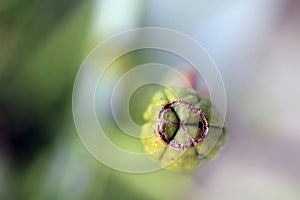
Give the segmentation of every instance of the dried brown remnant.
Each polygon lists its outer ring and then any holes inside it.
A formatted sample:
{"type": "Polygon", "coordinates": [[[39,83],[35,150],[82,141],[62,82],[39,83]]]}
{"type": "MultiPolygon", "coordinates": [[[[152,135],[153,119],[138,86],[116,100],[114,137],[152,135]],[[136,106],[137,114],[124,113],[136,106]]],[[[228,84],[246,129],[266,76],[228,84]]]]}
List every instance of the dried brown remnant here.
{"type": "Polygon", "coordinates": [[[162,140],[167,144],[174,149],[179,150],[185,150],[189,148],[195,147],[199,142],[202,142],[207,134],[209,127],[208,122],[206,118],[201,109],[186,101],[180,99],[169,103],[163,106],[162,107],[159,113],[157,121],[157,131],[162,140]],[[188,126],[197,127],[197,133],[191,134],[187,128],[188,126]],[[165,119],[171,113],[173,117],[165,119]],[[181,138],[188,138],[187,142],[181,138]],[[196,116],[197,121],[194,122],[196,116]],[[180,133],[182,135],[176,135],[180,133]],[[181,131],[178,130],[181,129],[181,131]]]}

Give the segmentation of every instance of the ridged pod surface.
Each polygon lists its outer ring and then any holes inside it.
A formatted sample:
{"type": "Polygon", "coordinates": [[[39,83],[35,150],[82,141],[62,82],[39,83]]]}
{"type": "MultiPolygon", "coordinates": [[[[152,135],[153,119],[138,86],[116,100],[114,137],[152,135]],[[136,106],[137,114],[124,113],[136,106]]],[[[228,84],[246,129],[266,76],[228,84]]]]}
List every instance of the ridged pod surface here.
{"type": "Polygon", "coordinates": [[[155,93],[143,116],[145,123],[142,127],[141,134],[142,142],[146,151],[152,159],[160,162],[162,166],[175,170],[191,170],[198,166],[201,160],[213,158],[219,151],[224,142],[226,131],[224,127],[224,122],[213,107],[208,99],[202,99],[194,90],[183,88],[171,88],[169,89],[161,89],[155,93]]]}

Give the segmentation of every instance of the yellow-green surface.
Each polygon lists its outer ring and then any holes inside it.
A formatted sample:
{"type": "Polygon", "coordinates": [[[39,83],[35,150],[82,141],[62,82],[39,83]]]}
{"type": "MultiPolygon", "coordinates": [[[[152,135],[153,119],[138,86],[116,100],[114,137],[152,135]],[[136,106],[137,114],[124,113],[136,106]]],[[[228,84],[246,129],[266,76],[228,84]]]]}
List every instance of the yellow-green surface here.
{"type": "MultiPolygon", "coordinates": [[[[189,89],[183,88],[174,88],[170,89],[163,89],[156,92],[153,97],[143,116],[144,116],[145,123],[142,128],[141,135],[145,150],[153,160],[161,162],[162,166],[166,166],[170,169],[177,170],[191,170],[197,167],[202,159],[206,159],[213,158],[218,152],[221,146],[223,145],[226,133],[223,127],[223,122],[218,115],[216,111],[212,111],[212,107],[209,100],[203,99],[195,92],[189,89]],[[212,124],[205,139],[194,147],[182,150],[175,149],[171,147],[162,139],[157,130],[158,116],[162,106],[179,99],[186,101],[202,111],[210,124],[212,116],[216,123],[212,124]],[[215,113],[213,117],[211,113],[215,113]]],[[[166,120],[173,122],[177,122],[181,119],[188,119],[186,123],[199,122],[199,118],[193,119],[195,118],[185,106],[178,106],[173,109],[177,116],[171,114],[167,116],[166,120]]],[[[166,126],[165,129],[168,136],[172,137],[172,139],[182,143],[186,143],[187,138],[184,136],[188,135],[183,132],[182,128],[176,129],[172,126],[166,126]]],[[[193,136],[195,138],[198,131],[198,125],[195,131],[193,126],[187,126],[188,134],[193,136]]]]}

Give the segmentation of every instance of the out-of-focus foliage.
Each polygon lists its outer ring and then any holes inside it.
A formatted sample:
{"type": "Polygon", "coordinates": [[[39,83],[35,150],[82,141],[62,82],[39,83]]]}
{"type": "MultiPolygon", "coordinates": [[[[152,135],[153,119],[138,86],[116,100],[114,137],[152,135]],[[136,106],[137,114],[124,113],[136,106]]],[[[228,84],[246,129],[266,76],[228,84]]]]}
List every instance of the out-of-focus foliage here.
{"type": "Polygon", "coordinates": [[[55,135],[53,128],[60,123],[64,116],[64,110],[71,94],[72,84],[77,69],[83,57],[84,38],[88,30],[90,6],[87,4],[83,6],[81,1],[47,1],[21,1],[11,4],[7,3],[7,8],[1,12],[1,51],[0,98],[1,140],[3,148],[11,161],[16,162],[16,166],[23,165],[30,161],[39,150],[40,147],[49,144],[55,135]]]}
{"type": "MultiPolygon", "coordinates": [[[[45,152],[49,153],[56,135],[63,133],[59,129],[70,120],[66,118],[66,111],[70,111],[70,99],[73,81],[77,70],[84,56],[85,39],[89,29],[91,5],[82,1],[7,1],[1,2],[0,13],[0,36],[1,40],[0,51],[0,126],[1,160],[5,171],[1,185],[1,199],[32,199],[32,195],[22,195],[38,193],[33,189],[41,184],[37,180],[40,174],[47,173],[39,168],[33,170],[29,167],[45,152]],[[31,173],[32,175],[26,187],[34,186],[29,190],[23,189],[23,179],[26,173],[31,173]]],[[[42,166],[48,163],[43,161],[42,166]]],[[[47,161],[48,157],[43,160],[47,161]]]]}
{"type": "MultiPolygon", "coordinates": [[[[0,142],[1,146],[0,181],[0,199],[21,199],[25,200],[52,199],[171,199],[181,198],[179,194],[172,191],[179,191],[182,196],[192,181],[186,174],[175,174],[163,171],[141,175],[135,175],[120,173],[106,167],[94,160],[90,154],[86,152],[79,140],[73,125],[71,111],[71,97],[73,82],[77,71],[86,54],[87,38],[90,28],[92,8],[92,1],[72,0],[59,1],[41,0],[21,1],[17,0],[3,0],[0,7],[0,142]]],[[[111,132],[117,135],[118,131],[111,126],[111,132]]]]}

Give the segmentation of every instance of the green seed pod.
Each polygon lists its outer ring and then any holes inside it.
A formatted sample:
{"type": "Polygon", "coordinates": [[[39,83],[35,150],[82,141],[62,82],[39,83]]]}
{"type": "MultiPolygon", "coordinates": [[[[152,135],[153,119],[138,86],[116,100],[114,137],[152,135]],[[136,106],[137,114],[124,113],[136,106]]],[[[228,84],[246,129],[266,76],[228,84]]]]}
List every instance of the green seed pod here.
{"type": "Polygon", "coordinates": [[[167,89],[157,91],[154,95],[150,104],[147,108],[143,116],[146,122],[142,128],[141,135],[145,150],[151,157],[153,159],[161,162],[162,166],[166,166],[170,169],[179,170],[189,170],[193,169],[199,164],[201,160],[213,158],[218,153],[221,146],[223,145],[226,133],[224,126],[224,122],[213,108],[209,100],[200,98],[198,94],[192,90],[184,88],[172,88],[171,90],[167,89]]]}

